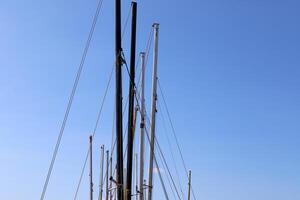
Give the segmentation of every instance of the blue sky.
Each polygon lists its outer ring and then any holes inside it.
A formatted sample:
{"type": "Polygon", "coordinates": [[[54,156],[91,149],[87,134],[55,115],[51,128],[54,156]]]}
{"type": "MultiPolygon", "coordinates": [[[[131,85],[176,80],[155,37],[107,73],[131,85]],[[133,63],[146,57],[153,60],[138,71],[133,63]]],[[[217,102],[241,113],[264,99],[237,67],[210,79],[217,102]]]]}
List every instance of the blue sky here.
{"type": "MultiPolygon", "coordinates": [[[[299,14],[300,2],[295,0],[266,0],[262,1],[222,0],[182,1],[151,0],[153,1],[138,1],[138,51],[144,50],[152,22],[160,22],[159,61],[159,76],[188,167],[193,170],[193,186],[198,199],[213,200],[280,200],[284,199],[295,200],[300,199],[300,126],[298,120],[300,113],[300,75],[299,62],[300,42],[299,14]]],[[[97,2],[93,0],[38,1],[2,0],[0,4],[0,105],[1,109],[0,116],[0,157],[1,161],[0,180],[0,199],[38,199],[40,194],[69,95],[97,2]]],[[[80,171],[87,147],[88,136],[92,131],[100,101],[113,63],[114,53],[114,2],[105,0],[103,7],[62,142],[61,147],[47,193],[46,199],[71,199],[74,194],[80,171]]],[[[95,143],[95,156],[99,156],[100,143],[110,147],[112,127],[114,93],[112,84],[103,112],[95,143]]],[[[158,111],[157,135],[173,169],[161,119],[162,111],[158,111]]],[[[80,193],[80,200],[88,197],[88,177],[86,173],[80,193]]],[[[128,28],[123,41],[125,54],[128,59],[130,30],[128,28]]],[[[150,97],[151,61],[147,67],[146,88],[150,97]]],[[[125,19],[129,9],[130,1],[123,1],[123,19],[125,19]]],[[[183,177],[182,166],[178,164],[183,183],[186,192],[186,181],[183,177]]],[[[159,188],[154,191],[157,199],[163,199],[159,188]]],[[[181,163],[178,154],[174,150],[176,162],[181,163]]],[[[98,185],[98,172],[96,170],[95,185],[98,185]]],[[[146,101],[148,113],[151,99],[146,101]]],[[[98,165],[99,158],[95,158],[95,170],[98,165]]],[[[128,84],[124,70],[124,84],[128,84]]],[[[159,186],[157,175],[154,182],[159,186]]],[[[172,130],[167,126],[167,135],[172,130]]],[[[128,93],[124,87],[124,97],[128,93]]]]}

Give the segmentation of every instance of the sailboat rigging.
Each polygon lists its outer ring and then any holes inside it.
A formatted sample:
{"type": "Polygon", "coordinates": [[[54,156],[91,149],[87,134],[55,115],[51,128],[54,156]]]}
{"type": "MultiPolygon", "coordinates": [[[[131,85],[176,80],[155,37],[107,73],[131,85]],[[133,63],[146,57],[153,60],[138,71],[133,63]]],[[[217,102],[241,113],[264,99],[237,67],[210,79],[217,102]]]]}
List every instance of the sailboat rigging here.
{"type": "MultiPolygon", "coordinates": [[[[89,199],[93,200],[95,196],[93,178],[93,146],[94,138],[102,110],[113,72],[115,72],[115,113],[114,117],[115,129],[115,142],[116,152],[113,144],[111,151],[105,149],[103,144],[101,147],[100,176],[99,191],[97,199],[102,200],[105,194],[105,200],[130,200],[134,197],[138,200],[151,200],[156,199],[153,194],[154,188],[157,187],[153,178],[157,174],[162,187],[165,199],[169,200],[169,190],[176,191],[175,199],[183,200],[178,193],[177,187],[168,166],[156,136],[156,126],[157,104],[158,95],[157,92],[158,86],[162,93],[158,80],[158,55],[159,23],[153,23],[149,38],[151,38],[153,32],[153,58],[152,81],[151,104],[151,114],[150,119],[146,112],[145,99],[145,81],[147,60],[151,43],[149,39],[145,51],[140,53],[139,62],[140,62],[141,78],[137,84],[135,80],[136,63],[137,13],[137,2],[131,2],[131,29],[130,62],[129,79],[127,138],[126,148],[123,147],[124,143],[123,118],[124,113],[123,96],[122,67],[127,65],[122,46],[122,39],[121,0],[115,0],[115,54],[114,71],[111,72],[98,115],[93,133],[89,139],[89,146],[75,194],[74,200],[76,200],[83,176],[85,168],[89,159],[89,199]],[[145,148],[147,143],[149,146],[149,164],[147,165],[146,161],[145,148]],[[138,139],[135,126],[138,117],[140,121],[139,140],[138,139]],[[168,188],[164,181],[163,175],[171,178],[172,182],[168,188]],[[166,166],[167,172],[165,175],[159,164],[159,157],[162,161],[162,167],[166,166]],[[139,149],[134,151],[134,145],[135,141],[139,141],[139,149]],[[145,175],[146,165],[148,168],[148,175],[145,175]],[[126,169],[124,166],[125,161],[127,161],[126,169]],[[135,181],[133,178],[135,173],[135,181]],[[105,175],[103,175],[105,169],[105,175]]],[[[64,118],[46,178],[40,200],[44,200],[50,178],[68,117],[80,78],[86,57],[102,5],[103,0],[99,0],[96,12],[78,71],[71,94],[64,118]]],[[[188,190],[186,199],[190,200],[192,192],[194,200],[196,200],[191,183],[191,172],[189,172],[187,181],[188,190]]],[[[182,153],[179,148],[182,161],[183,159],[182,153]]],[[[178,146],[177,136],[175,138],[178,146]]],[[[169,112],[168,117],[170,118],[169,112]]]]}

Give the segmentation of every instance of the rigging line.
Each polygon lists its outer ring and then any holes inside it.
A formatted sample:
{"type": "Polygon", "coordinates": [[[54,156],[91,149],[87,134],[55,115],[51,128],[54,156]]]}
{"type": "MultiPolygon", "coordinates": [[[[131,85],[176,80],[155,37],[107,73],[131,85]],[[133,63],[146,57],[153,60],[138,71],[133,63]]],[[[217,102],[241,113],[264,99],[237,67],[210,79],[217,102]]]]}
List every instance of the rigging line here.
{"type": "MultiPolygon", "coordinates": [[[[107,85],[106,86],[105,92],[101,102],[101,105],[98,113],[97,118],[94,129],[93,128],[93,133],[92,135],[94,139],[96,132],[96,131],[98,127],[99,123],[103,108],[105,100],[106,99],[109,88],[112,79],[113,71],[114,73],[114,68],[112,68],[107,85]]],[[[90,151],[90,149],[88,149],[84,163],[83,168],[82,168],[80,177],[79,182],[77,186],[74,198],[74,200],[76,200],[78,195],[79,190],[82,180],[84,172],[86,167],[87,161],[89,157],[90,151]]]]}
{"type": "MultiPolygon", "coordinates": [[[[176,195],[171,183],[171,181],[168,175],[167,177],[166,175],[169,186],[171,189],[174,199],[176,199],[176,195]]],[[[167,171],[165,165],[161,165],[163,166],[163,170],[166,171],[167,171]]],[[[162,163],[162,158],[160,154],[159,155],[161,161],[162,163]]]]}
{"type": "MultiPolygon", "coordinates": [[[[78,195],[79,189],[80,188],[83,176],[87,162],[87,159],[88,161],[90,151],[88,150],[86,158],[82,169],[78,185],[76,191],[74,198],[74,200],[76,200],[78,195]]],[[[106,93],[107,93],[109,87],[108,86],[110,85],[111,79],[113,73],[112,73],[111,73],[109,82],[107,86],[106,93]]],[[[101,112],[99,112],[98,117],[99,119],[100,117],[100,115],[102,111],[102,105],[101,107],[101,112]]],[[[127,131],[125,131],[123,135],[123,137],[127,137],[126,136],[127,131]]],[[[97,127],[95,130],[94,128],[93,136],[95,135],[97,127]]],[[[125,108],[124,108],[123,112],[125,112],[126,106],[128,104],[125,104],[125,108]]],[[[103,105],[103,104],[105,100],[105,96],[102,102],[102,104],[103,105]]],[[[115,167],[113,175],[115,174],[115,172],[116,168],[115,167]]],[[[114,147],[116,143],[116,139],[114,142],[114,147]]],[[[105,181],[106,176],[105,174],[103,181],[104,179],[105,181]]],[[[99,122],[98,118],[97,120],[97,124],[99,122]]],[[[125,158],[125,155],[126,151],[125,151],[124,156],[125,158]]],[[[113,147],[112,152],[114,149],[113,147]]],[[[113,70],[111,71],[113,72],[113,70]]],[[[106,94],[105,95],[106,97],[106,94]]],[[[112,154],[111,155],[112,157],[112,154]]]]}
{"type": "Polygon", "coordinates": [[[147,66],[149,56],[149,52],[152,44],[153,36],[152,38],[153,34],[153,29],[151,26],[151,28],[148,41],[146,48],[146,53],[147,51],[145,62],[145,66],[147,66]],[[148,45],[148,49],[147,47],[148,45]]]}
{"type": "MultiPolygon", "coordinates": [[[[112,70],[110,76],[109,81],[106,87],[105,94],[97,117],[96,124],[93,131],[93,136],[94,136],[98,127],[99,122],[101,113],[103,108],[104,103],[112,77],[112,76],[114,69],[114,63],[112,66],[112,70]]],[[[86,166],[90,151],[89,149],[88,149],[86,157],[84,163],[81,173],[78,185],[75,193],[74,200],[76,200],[78,195],[79,189],[80,188],[83,176],[86,166]]],[[[124,27],[122,33],[122,39],[124,35],[125,35],[129,18],[130,16],[131,6],[128,13],[127,18],[125,22],[124,27]]],[[[103,0],[99,0],[99,2],[97,10],[96,14],[97,13],[98,16],[101,8],[103,0]],[[100,5],[100,9],[99,6],[99,5],[100,5]],[[101,5],[100,3],[101,1],[101,5]],[[99,8],[99,12],[98,9],[99,8]]]]}
{"type": "MultiPolygon", "coordinates": [[[[179,151],[182,162],[186,173],[187,177],[189,176],[188,173],[188,172],[183,156],[182,151],[179,144],[176,134],[175,129],[172,122],[171,118],[166,102],[164,94],[160,83],[159,79],[157,80],[160,92],[162,96],[163,102],[166,109],[169,122],[171,126],[173,135],[174,135],[177,147],[179,151]]],[[[193,188],[191,187],[194,200],[196,200],[196,199],[193,188]]]]}
{"type": "MultiPolygon", "coordinates": [[[[158,142],[157,138],[155,138],[155,141],[158,147],[160,155],[161,155],[163,163],[165,164],[167,171],[171,179],[173,185],[176,191],[178,198],[181,199],[180,195],[174,180],[171,173],[167,163],[165,157],[162,152],[162,150],[158,142]]],[[[184,195],[183,194],[181,185],[179,186],[182,193],[182,199],[184,199],[184,195]]]]}
{"type": "MultiPolygon", "coordinates": [[[[160,152],[164,159],[165,165],[167,166],[168,172],[171,178],[172,182],[177,194],[178,198],[181,199],[175,183],[173,178],[170,172],[167,164],[165,160],[165,158],[163,154],[159,144],[155,136],[155,141],[157,144],[159,148],[160,152]]],[[[149,117],[147,114],[146,109],[145,111],[145,118],[146,118],[148,123],[151,124],[149,117]]],[[[148,131],[145,127],[145,131],[148,137],[149,142],[150,140],[148,135],[148,131]]]]}
{"type": "Polygon", "coordinates": [[[112,135],[111,142],[111,146],[110,151],[111,149],[111,153],[110,157],[112,157],[113,153],[113,149],[115,144],[114,134],[115,136],[114,131],[115,133],[115,122],[116,112],[116,108],[114,104],[114,111],[113,118],[112,122],[113,120],[112,129],[112,135]]]}
{"type": "Polygon", "coordinates": [[[128,24],[129,18],[131,14],[132,4],[131,5],[127,15],[124,26],[124,28],[121,38],[122,41],[123,39],[124,35],[125,36],[127,28],[126,30],[126,28],[128,24]]]}
{"type": "MultiPolygon", "coordinates": [[[[170,179],[169,176],[166,176],[169,184],[169,186],[171,189],[174,199],[176,199],[176,195],[174,190],[170,179]]],[[[166,171],[167,171],[165,165],[161,165],[163,166],[163,170],[166,171]]],[[[159,155],[161,162],[163,162],[162,159],[161,155],[159,153],[159,155]]]]}
{"type": "Polygon", "coordinates": [[[79,67],[77,73],[69,99],[62,124],[60,130],[55,147],[52,157],[49,169],[48,168],[47,176],[45,181],[40,199],[40,200],[44,199],[50,178],[54,165],[59,148],[64,131],[65,127],[71,108],[73,101],[77,88],[83,68],[92,38],[99,15],[102,6],[103,0],[99,0],[97,7],[96,12],[94,16],[91,28],[88,37],[83,53],[79,67]]]}
{"type": "MultiPolygon", "coordinates": [[[[153,28],[151,27],[148,38],[145,49],[145,53],[146,57],[145,62],[145,69],[146,69],[148,58],[150,49],[152,42],[152,40],[153,28]]],[[[141,77],[142,71],[140,71],[138,79],[137,79],[138,81],[137,85],[140,85],[141,77]]],[[[140,60],[139,58],[138,60],[140,60]]]]}
{"type": "MultiPolygon", "coordinates": [[[[181,192],[182,197],[184,200],[184,196],[182,187],[182,183],[181,183],[179,174],[175,160],[174,154],[172,150],[172,147],[169,136],[168,137],[167,131],[165,119],[163,113],[163,112],[159,112],[161,113],[161,117],[163,124],[164,130],[167,140],[168,144],[172,159],[175,170],[177,176],[177,180],[178,180],[181,192]]],[[[160,106],[160,101],[158,101],[158,105],[159,109],[160,110],[162,111],[161,104],[160,106]]]]}
{"type": "MultiPolygon", "coordinates": [[[[169,200],[169,199],[165,185],[161,175],[160,169],[158,164],[155,152],[153,153],[154,157],[153,156],[156,166],[157,170],[159,175],[160,181],[162,185],[165,196],[167,200],[169,200]]],[[[145,125],[145,132],[149,143],[150,145],[150,139],[148,131],[145,125]]],[[[150,187],[152,186],[147,186],[150,187]]]]}
{"type": "MultiPolygon", "coordinates": [[[[125,102],[125,105],[122,112],[123,113],[122,116],[125,114],[128,103],[128,95],[125,102]]],[[[111,155],[112,157],[116,144],[116,138],[113,143],[113,145],[111,149],[111,155]]],[[[123,134],[123,140],[125,138],[127,133],[126,134],[126,129],[125,132],[123,134]]],[[[112,128],[115,128],[115,124],[114,127],[112,128]]]]}
{"type": "MultiPolygon", "coordinates": [[[[168,165],[167,165],[161,149],[158,142],[156,138],[155,137],[155,142],[158,144],[159,148],[161,154],[164,159],[165,165],[167,166],[168,172],[171,178],[172,182],[177,194],[178,198],[181,199],[178,191],[175,184],[171,174],[169,170],[168,165]]],[[[146,109],[145,111],[145,116],[149,124],[151,124],[150,121],[150,120],[147,114],[146,109]]],[[[147,128],[145,126],[145,131],[148,138],[149,143],[150,143],[150,139],[149,137],[147,128]]],[[[158,169],[158,165],[155,157],[154,156],[157,167],[158,169]]],[[[139,108],[138,111],[140,112],[139,108]]],[[[136,100],[138,101],[138,99],[136,100]]],[[[138,102],[136,103],[138,104],[138,102]]],[[[158,170],[159,172],[159,169],[158,170]]]]}
{"type": "MultiPolygon", "coordinates": [[[[165,196],[167,200],[169,199],[165,186],[164,181],[163,181],[159,167],[155,154],[154,155],[154,159],[158,172],[159,176],[164,192],[165,196]]],[[[145,130],[147,137],[149,143],[150,143],[150,139],[149,136],[148,131],[145,127],[145,130]]],[[[137,98],[136,95],[135,96],[137,103],[138,111],[141,112],[139,108],[140,108],[139,105],[138,98],[137,100],[138,96],[137,98]]],[[[174,185],[174,180],[173,182],[174,186],[177,192],[177,194],[180,200],[180,197],[177,190],[175,183],[174,185]]],[[[149,116],[148,118],[147,114],[145,109],[145,115],[148,120],[149,120],[149,116]]],[[[126,65],[126,61],[125,64],[128,70],[128,66],[126,65]]],[[[156,141],[157,143],[159,142],[157,141],[156,141]]],[[[170,177],[172,177],[171,174],[170,177]]],[[[136,89],[137,91],[137,88],[136,89]]],[[[172,179],[173,181],[173,178],[172,179]]]]}
{"type": "MultiPolygon", "coordinates": [[[[156,137],[154,139],[157,145],[159,152],[161,155],[163,159],[162,158],[164,165],[165,163],[165,165],[167,169],[167,171],[171,179],[173,186],[175,189],[179,200],[181,200],[181,198],[179,194],[179,192],[177,188],[171,173],[168,166],[165,158],[162,152],[162,150],[160,146],[156,137]]],[[[148,131],[145,127],[146,132],[148,132],[148,131]]]]}

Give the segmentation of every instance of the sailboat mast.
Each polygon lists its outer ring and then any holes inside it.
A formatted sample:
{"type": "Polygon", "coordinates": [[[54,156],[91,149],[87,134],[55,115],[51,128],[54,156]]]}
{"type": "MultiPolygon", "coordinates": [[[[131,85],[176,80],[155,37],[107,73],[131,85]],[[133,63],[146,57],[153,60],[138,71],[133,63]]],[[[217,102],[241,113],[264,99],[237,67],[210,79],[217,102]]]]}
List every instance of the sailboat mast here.
{"type": "Polygon", "coordinates": [[[102,145],[101,148],[101,156],[100,171],[100,187],[99,200],[102,200],[103,194],[103,178],[104,162],[104,145],[102,145]]]}
{"type": "Polygon", "coordinates": [[[189,171],[189,175],[188,186],[188,200],[190,200],[191,194],[191,171],[189,171]]]}
{"type": "Polygon", "coordinates": [[[109,198],[109,182],[108,184],[109,180],[109,152],[107,149],[106,154],[106,198],[104,199],[108,200],[109,198]]]}
{"type": "MultiPolygon", "coordinates": [[[[135,180],[136,178],[135,183],[136,181],[135,186],[137,192],[138,184],[138,155],[139,154],[135,153],[135,180]]],[[[137,194],[134,196],[136,196],[136,200],[138,200],[138,198],[139,198],[137,194]]]]}
{"type": "Polygon", "coordinates": [[[128,141],[127,162],[127,173],[126,178],[127,176],[126,185],[126,200],[131,200],[132,182],[132,175],[133,151],[134,123],[133,125],[134,117],[134,106],[135,80],[135,63],[136,41],[136,24],[137,16],[136,18],[137,10],[137,4],[136,2],[132,2],[132,16],[131,37],[131,47],[130,64],[130,68],[129,99],[128,121],[128,141]]]}
{"type": "Polygon", "coordinates": [[[122,136],[123,132],[122,121],[122,69],[121,71],[122,65],[122,58],[121,35],[121,0],[115,0],[115,58],[116,70],[115,68],[116,76],[116,94],[115,98],[116,108],[116,128],[117,150],[117,162],[116,160],[117,170],[116,178],[117,184],[117,199],[119,200],[123,200],[123,140],[122,136]]]}
{"type": "Polygon", "coordinates": [[[153,24],[154,32],[154,43],[153,66],[152,85],[152,97],[151,116],[151,124],[150,135],[151,133],[150,140],[150,151],[149,170],[149,176],[148,185],[149,189],[148,196],[148,200],[152,200],[153,179],[153,162],[154,154],[155,134],[155,122],[156,114],[157,88],[157,70],[158,50],[158,38],[159,26],[158,22],[153,24]]]}
{"type": "Polygon", "coordinates": [[[140,165],[139,184],[139,190],[138,188],[139,194],[139,200],[143,200],[144,198],[144,190],[143,192],[144,184],[143,186],[144,178],[144,133],[145,109],[145,100],[144,93],[145,75],[145,53],[143,52],[140,53],[141,65],[141,108],[141,114],[140,133],[140,165]]]}
{"type": "Polygon", "coordinates": [[[112,178],[113,180],[112,173],[112,157],[110,157],[109,163],[110,161],[109,168],[109,178],[110,176],[109,180],[110,178],[109,194],[110,198],[108,199],[112,200],[113,199],[112,184],[112,178]]]}
{"type": "Polygon", "coordinates": [[[90,152],[90,200],[93,200],[93,185],[92,170],[92,144],[93,140],[92,136],[89,137],[90,145],[90,150],[89,148],[90,152]]]}

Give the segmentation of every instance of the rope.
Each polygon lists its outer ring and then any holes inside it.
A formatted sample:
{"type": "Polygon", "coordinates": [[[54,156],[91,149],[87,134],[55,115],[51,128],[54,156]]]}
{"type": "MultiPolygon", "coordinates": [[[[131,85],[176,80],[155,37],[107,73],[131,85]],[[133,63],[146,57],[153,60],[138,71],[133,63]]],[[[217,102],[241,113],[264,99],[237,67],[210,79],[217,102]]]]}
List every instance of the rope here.
{"type": "Polygon", "coordinates": [[[99,15],[102,5],[103,0],[99,0],[99,2],[93,20],[92,24],[86,44],[84,50],[79,67],[77,73],[69,99],[62,124],[60,130],[55,147],[52,157],[51,161],[47,174],[40,199],[41,200],[43,200],[45,196],[48,186],[49,182],[55,162],[60,145],[61,141],[67,121],[73,101],[77,88],[83,68],[85,61],[89,48],[95,28],[99,15]]]}
{"type": "MultiPolygon", "coordinates": [[[[168,166],[165,159],[161,149],[155,137],[155,142],[158,144],[159,148],[161,154],[165,164],[167,168],[168,173],[171,178],[172,182],[177,194],[178,198],[181,200],[179,193],[174,182],[173,178],[171,174],[168,166]]],[[[155,163],[158,169],[159,177],[161,181],[166,198],[168,199],[168,195],[167,195],[165,186],[163,182],[163,180],[161,176],[159,168],[155,155],[154,156],[155,163]]],[[[150,143],[150,139],[149,136],[148,131],[145,126],[145,131],[148,138],[149,143],[150,143]]],[[[148,121],[148,122],[150,125],[150,121],[148,116],[145,110],[145,116],[148,121]]],[[[139,103],[139,99],[136,99],[137,103],[138,105],[139,103]]],[[[141,112],[140,109],[137,110],[140,112],[141,112]]],[[[139,108],[139,106],[137,107],[139,108]]]]}
{"type": "MultiPolygon", "coordinates": [[[[168,166],[165,158],[163,154],[160,146],[158,142],[156,137],[154,137],[155,143],[157,144],[159,152],[162,157],[163,162],[165,165],[167,169],[167,171],[171,179],[173,186],[175,189],[178,199],[181,200],[179,193],[173,178],[168,166]]],[[[145,131],[148,135],[148,131],[145,127],[145,131]]],[[[150,118],[146,115],[147,119],[148,119],[150,118]]],[[[148,120],[149,125],[150,123],[150,121],[148,120]]]]}
{"type": "MultiPolygon", "coordinates": [[[[169,199],[166,189],[164,182],[162,178],[160,170],[156,157],[155,152],[153,155],[155,156],[153,156],[156,166],[157,170],[159,175],[160,181],[162,185],[164,193],[166,199],[169,200],[169,199]]],[[[150,145],[150,139],[148,131],[146,127],[145,128],[145,132],[149,143],[150,145]]],[[[151,187],[150,185],[149,187],[151,187]]]]}
{"type": "MultiPolygon", "coordinates": [[[[93,131],[93,139],[96,133],[102,112],[104,104],[108,91],[112,78],[113,73],[114,69],[113,71],[114,68],[112,68],[109,78],[108,83],[107,83],[104,95],[102,99],[100,108],[98,112],[97,118],[93,131]]],[[[76,191],[74,196],[74,200],[76,200],[78,195],[79,190],[82,180],[83,176],[86,166],[88,158],[90,153],[90,149],[88,149],[84,163],[83,167],[82,168],[80,177],[79,182],[77,186],[76,191]]]]}
{"type": "MultiPolygon", "coordinates": [[[[166,102],[165,97],[163,93],[159,79],[158,80],[158,84],[160,92],[162,96],[163,102],[167,112],[168,119],[170,123],[172,129],[172,133],[173,133],[176,143],[178,149],[180,154],[181,160],[183,164],[187,177],[189,176],[188,173],[188,172],[183,156],[182,151],[179,144],[176,134],[171,118],[166,102]]],[[[193,188],[192,189],[192,185],[191,188],[194,200],[196,200],[196,199],[193,188]]]]}
{"type": "MultiPolygon", "coordinates": [[[[167,132],[166,124],[165,119],[163,113],[163,112],[159,112],[161,113],[161,117],[163,124],[163,126],[167,140],[168,144],[172,159],[175,170],[177,177],[177,178],[181,192],[182,197],[184,200],[184,196],[182,186],[180,179],[180,178],[177,166],[175,160],[174,154],[172,150],[172,146],[168,135],[167,132]]],[[[162,111],[161,104],[160,106],[160,101],[158,101],[158,105],[159,109],[160,110],[162,111]]]]}

